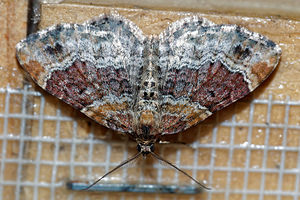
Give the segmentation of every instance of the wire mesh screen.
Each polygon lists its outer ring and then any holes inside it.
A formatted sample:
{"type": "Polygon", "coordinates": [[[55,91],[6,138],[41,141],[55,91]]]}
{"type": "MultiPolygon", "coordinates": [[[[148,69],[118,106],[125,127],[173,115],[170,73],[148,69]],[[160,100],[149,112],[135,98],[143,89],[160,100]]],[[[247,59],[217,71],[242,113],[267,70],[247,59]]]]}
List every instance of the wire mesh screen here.
{"type": "MultiPolygon", "coordinates": [[[[109,193],[90,193],[83,191],[71,191],[66,189],[65,183],[70,180],[92,181],[136,152],[136,144],[129,139],[94,123],[84,116],[49,95],[44,96],[38,91],[26,87],[18,90],[9,88],[0,89],[2,101],[0,117],[1,127],[0,143],[1,147],[0,190],[0,199],[111,199],[115,195],[124,199],[148,199],[147,194],[109,193]],[[14,190],[15,197],[5,195],[7,190],[14,190]],[[8,176],[13,171],[14,176],[8,176]]],[[[246,199],[300,199],[300,131],[299,118],[300,102],[290,101],[287,97],[285,101],[272,100],[272,95],[267,99],[245,99],[217,114],[200,125],[193,128],[186,133],[178,134],[175,143],[158,145],[156,152],[200,180],[204,180],[213,189],[198,195],[184,196],[183,199],[246,199]],[[263,119],[257,112],[265,113],[263,119]],[[233,108],[235,114],[229,114],[233,108]],[[182,142],[187,144],[178,144],[182,142]]],[[[133,165],[122,168],[108,178],[103,182],[129,183],[178,184],[193,184],[176,171],[150,158],[139,160],[133,165]]],[[[155,199],[163,199],[167,197],[158,194],[153,194],[155,199]]],[[[178,195],[169,195],[167,199],[179,199],[178,195]]]]}

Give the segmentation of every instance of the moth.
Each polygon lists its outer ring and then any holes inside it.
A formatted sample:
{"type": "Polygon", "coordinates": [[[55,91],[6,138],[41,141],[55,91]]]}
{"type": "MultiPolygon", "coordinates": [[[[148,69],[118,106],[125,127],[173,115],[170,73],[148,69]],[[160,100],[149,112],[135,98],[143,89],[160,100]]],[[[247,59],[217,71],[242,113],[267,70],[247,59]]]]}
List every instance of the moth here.
{"type": "Polygon", "coordinates": [[[137,142],[138,153],[107,173],[92,184],[89,188],[117,169],[140,156],[150,155],[168,164],[188,176],[202,187],[209,188],[154,152],[154,143],[159,142],[162,135],[175,134],[185,130],[199,123],[217,111],[229,105],[248,94],[261,84],[277,66],[281,53],[280,47],[272,41],[263,36],[236,25],[218,25],[197,16],[188,17],[175,22],[158,35],[147,36],[132,22],[117,14],[104,14],[83,24],[59,24],[32,34],[17,44],[17,58],[20,64],[36,83],[45,90],[80,111],[100,124],[116,131],[125,133],[137,142]]]}

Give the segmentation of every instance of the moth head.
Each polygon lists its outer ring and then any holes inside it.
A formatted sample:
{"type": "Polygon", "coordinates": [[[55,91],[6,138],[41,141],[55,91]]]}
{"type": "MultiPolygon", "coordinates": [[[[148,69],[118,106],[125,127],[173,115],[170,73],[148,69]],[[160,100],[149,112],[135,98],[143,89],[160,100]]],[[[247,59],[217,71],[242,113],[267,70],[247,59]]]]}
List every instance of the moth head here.
{"type": "Polygon", "coordinates": [[[142,153],[143,156],[145,156],[152,152],[154,152],[154,143],[138,143],[137,148],[138,152],[142,153]]]}

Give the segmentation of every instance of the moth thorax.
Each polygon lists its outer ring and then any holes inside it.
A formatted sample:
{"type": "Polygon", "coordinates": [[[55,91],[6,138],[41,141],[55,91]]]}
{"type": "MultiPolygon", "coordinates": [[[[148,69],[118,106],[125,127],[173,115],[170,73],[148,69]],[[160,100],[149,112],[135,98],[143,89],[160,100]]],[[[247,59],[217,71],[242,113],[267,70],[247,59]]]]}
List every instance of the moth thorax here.
{"type": "Polygon", "coordinates": [[[152,136],[157,134],[157,127],[158,120],[153,111],[149,110],[143,110],[145,111],[141,111],[140,115],[139,120],[138,134],[144,139],[147,140],[152,137],[152,136]]]}
{"type": "Polygon", "coordinates": [[[148,110],[145,110],[141,112],[140,117],[140,122],[141,126],[154,126],[155,124],[155,117],[152,111],[148,110]]]}

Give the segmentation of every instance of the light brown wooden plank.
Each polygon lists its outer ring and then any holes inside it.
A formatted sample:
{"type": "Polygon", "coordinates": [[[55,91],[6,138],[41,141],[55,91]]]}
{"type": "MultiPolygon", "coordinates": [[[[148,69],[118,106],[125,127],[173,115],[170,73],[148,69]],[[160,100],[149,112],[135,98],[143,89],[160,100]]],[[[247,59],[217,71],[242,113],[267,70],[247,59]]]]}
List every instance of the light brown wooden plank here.
{"type": "MultiPolygon", "coordinates": [[[[23,83],[24,77],[17,63],[15,56],[15,46],[17,42],[26,36],[27,6],[27,0],[0,0],[0,22],[1,26],[0,33],[0,73],[1,75],[0,88],[5,88],[9,87],[14,88],[23,87],[23,83]]],[[[9,101],[9,106],[5,100],[6,94],[0,93],[0,110],[1,114],[4,114],[6,105],[8,107],[9,113],[20,113],[21,109],[22,95],[11,95],[9,101]]],[[[21,119],[9,118],[7,120],[7,127],[4,127],[5,118],[0,118],[0,135],[2,135],[6,129],[6,134],[13,135],[19,135],[20,131],[21,119]]],[[[6,144],[5,154],[5,158],[0,158],[2,163],[4,159],[17,159],[19,155],[19,141],[8,140],[6,144]]],[[[17,171],[18,165],[15,163],[5,163],[4,168],[3,181],[16,181],[17,177],[17,171]]],[[[4,186],[2,196],[3,199],[15,199],[15,186],[4,186]]],[[[0,140],[0,150],[2,154],[3,140],[0,140]]]]}

